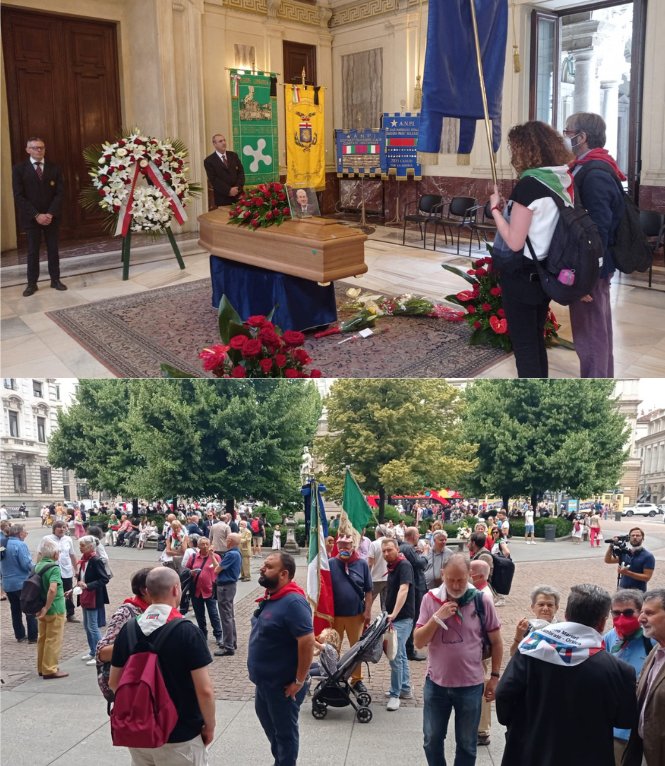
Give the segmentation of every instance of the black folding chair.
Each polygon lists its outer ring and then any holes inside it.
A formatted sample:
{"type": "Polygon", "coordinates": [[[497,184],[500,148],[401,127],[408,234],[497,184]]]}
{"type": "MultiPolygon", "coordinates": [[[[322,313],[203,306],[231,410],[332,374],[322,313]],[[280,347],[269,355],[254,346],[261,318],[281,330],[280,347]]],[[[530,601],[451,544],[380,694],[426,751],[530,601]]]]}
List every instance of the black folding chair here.
{"type": "Polygon", "coordinates": [[[477,200],[470,197],[459,196],[452,198],[448,206],[447,214],[440,216],[434,223],[434,250],[436,250],[437,235],[439,226],[443,227],[444,233],[447,242],[447,232],[450,233],[451,243],[453,240],[453,229],[457,229],[457,254],[459,254],[459,249],[460,233],[462,229],[469,226],[471,222],[476,220],[477,200]]]}
{"type": "Polygon", "coordinates": [[[427,225],[440,218],[441,211],[443,204],[443,199],[441,195],[427,194],[421,196],[419,200],[407,203],[404,219],[403,230],[403,246],[405,246],[406,229],[407,223],[417,223],[423,243],[423,249],[426,245],[427,225]],[[407,211],[417,205],[415,212],[409,214],[407,211]]]}

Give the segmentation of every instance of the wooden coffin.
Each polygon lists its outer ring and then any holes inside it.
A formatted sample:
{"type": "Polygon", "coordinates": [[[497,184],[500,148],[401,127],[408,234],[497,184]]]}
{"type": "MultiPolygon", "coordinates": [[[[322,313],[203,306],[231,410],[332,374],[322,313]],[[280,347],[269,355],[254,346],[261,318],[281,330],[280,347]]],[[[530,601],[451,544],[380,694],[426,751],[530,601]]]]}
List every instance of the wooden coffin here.
{"type": "Polygon", "coordinates": [[[214,255],[246,264],[322,283],[363,274],[368,270],[364,260],[364,243],[367,238],[360,230],[342,225],[333,220],[316,217],[296,221],[287,219],[282,225],[252,230],[228,223],[228,210],[223,207],[199,216],[201,247],[214,255]]]}

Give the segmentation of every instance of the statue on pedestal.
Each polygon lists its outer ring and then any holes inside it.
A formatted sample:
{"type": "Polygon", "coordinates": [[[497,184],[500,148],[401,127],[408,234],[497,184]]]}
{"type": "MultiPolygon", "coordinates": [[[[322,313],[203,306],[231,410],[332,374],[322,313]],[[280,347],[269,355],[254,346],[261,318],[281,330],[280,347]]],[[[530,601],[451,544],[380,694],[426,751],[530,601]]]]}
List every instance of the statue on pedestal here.
{"type": "Polygon", "coordinates": [[[301,459],[300,474],[301,485],[308,484],[313,477],[314,459],[310,453],[309,448],[305,445],[301,459]]]}

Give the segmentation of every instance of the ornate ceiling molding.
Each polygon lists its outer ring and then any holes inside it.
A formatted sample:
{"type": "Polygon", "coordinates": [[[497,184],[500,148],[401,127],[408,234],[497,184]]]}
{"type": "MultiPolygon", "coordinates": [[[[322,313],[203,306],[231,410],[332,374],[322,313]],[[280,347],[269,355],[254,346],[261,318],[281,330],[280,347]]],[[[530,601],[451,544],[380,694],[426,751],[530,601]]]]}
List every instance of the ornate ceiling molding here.
{"type": "MultiPolygon", "coordinates": [[[[361,2],[351,2],[334,9],[330,27],[334,28],[390,14],[398,14],[418,7],[420,0],[365,0],[361,2]]],[[[423,0],[423,10],[427,3],[423,0]]]]}
{"type": "Polygon", "coordinates": [[[329,9],[299,3],[294,0],[223,0],[224,7],[244,12],[265,16],[271,19],[277,19],[320,27],[330,16],[329,9]]]}

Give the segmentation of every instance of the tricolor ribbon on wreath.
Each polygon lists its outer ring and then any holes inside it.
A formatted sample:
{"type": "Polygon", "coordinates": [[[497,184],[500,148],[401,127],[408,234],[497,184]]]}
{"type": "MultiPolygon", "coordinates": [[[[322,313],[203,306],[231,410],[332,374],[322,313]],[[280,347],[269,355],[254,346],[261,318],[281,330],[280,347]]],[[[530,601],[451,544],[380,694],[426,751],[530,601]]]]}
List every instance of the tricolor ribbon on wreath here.
{"type": "Polygon", "coordinates": [[[154,162],[143,159],[133,165],[134,170],[131,180],[129,193],[122,203],[118,215],[118,219],[115,232],[116,236],[120,234],[126,236],[130,228],[132,216],[132,206],[136,184],[140,174],[144,174],[152,183],[168,200],[174,216],[178,224],[182,224],[188,219],[185,209],[173,188],[166,182],[161,172],[154,162]]]}

